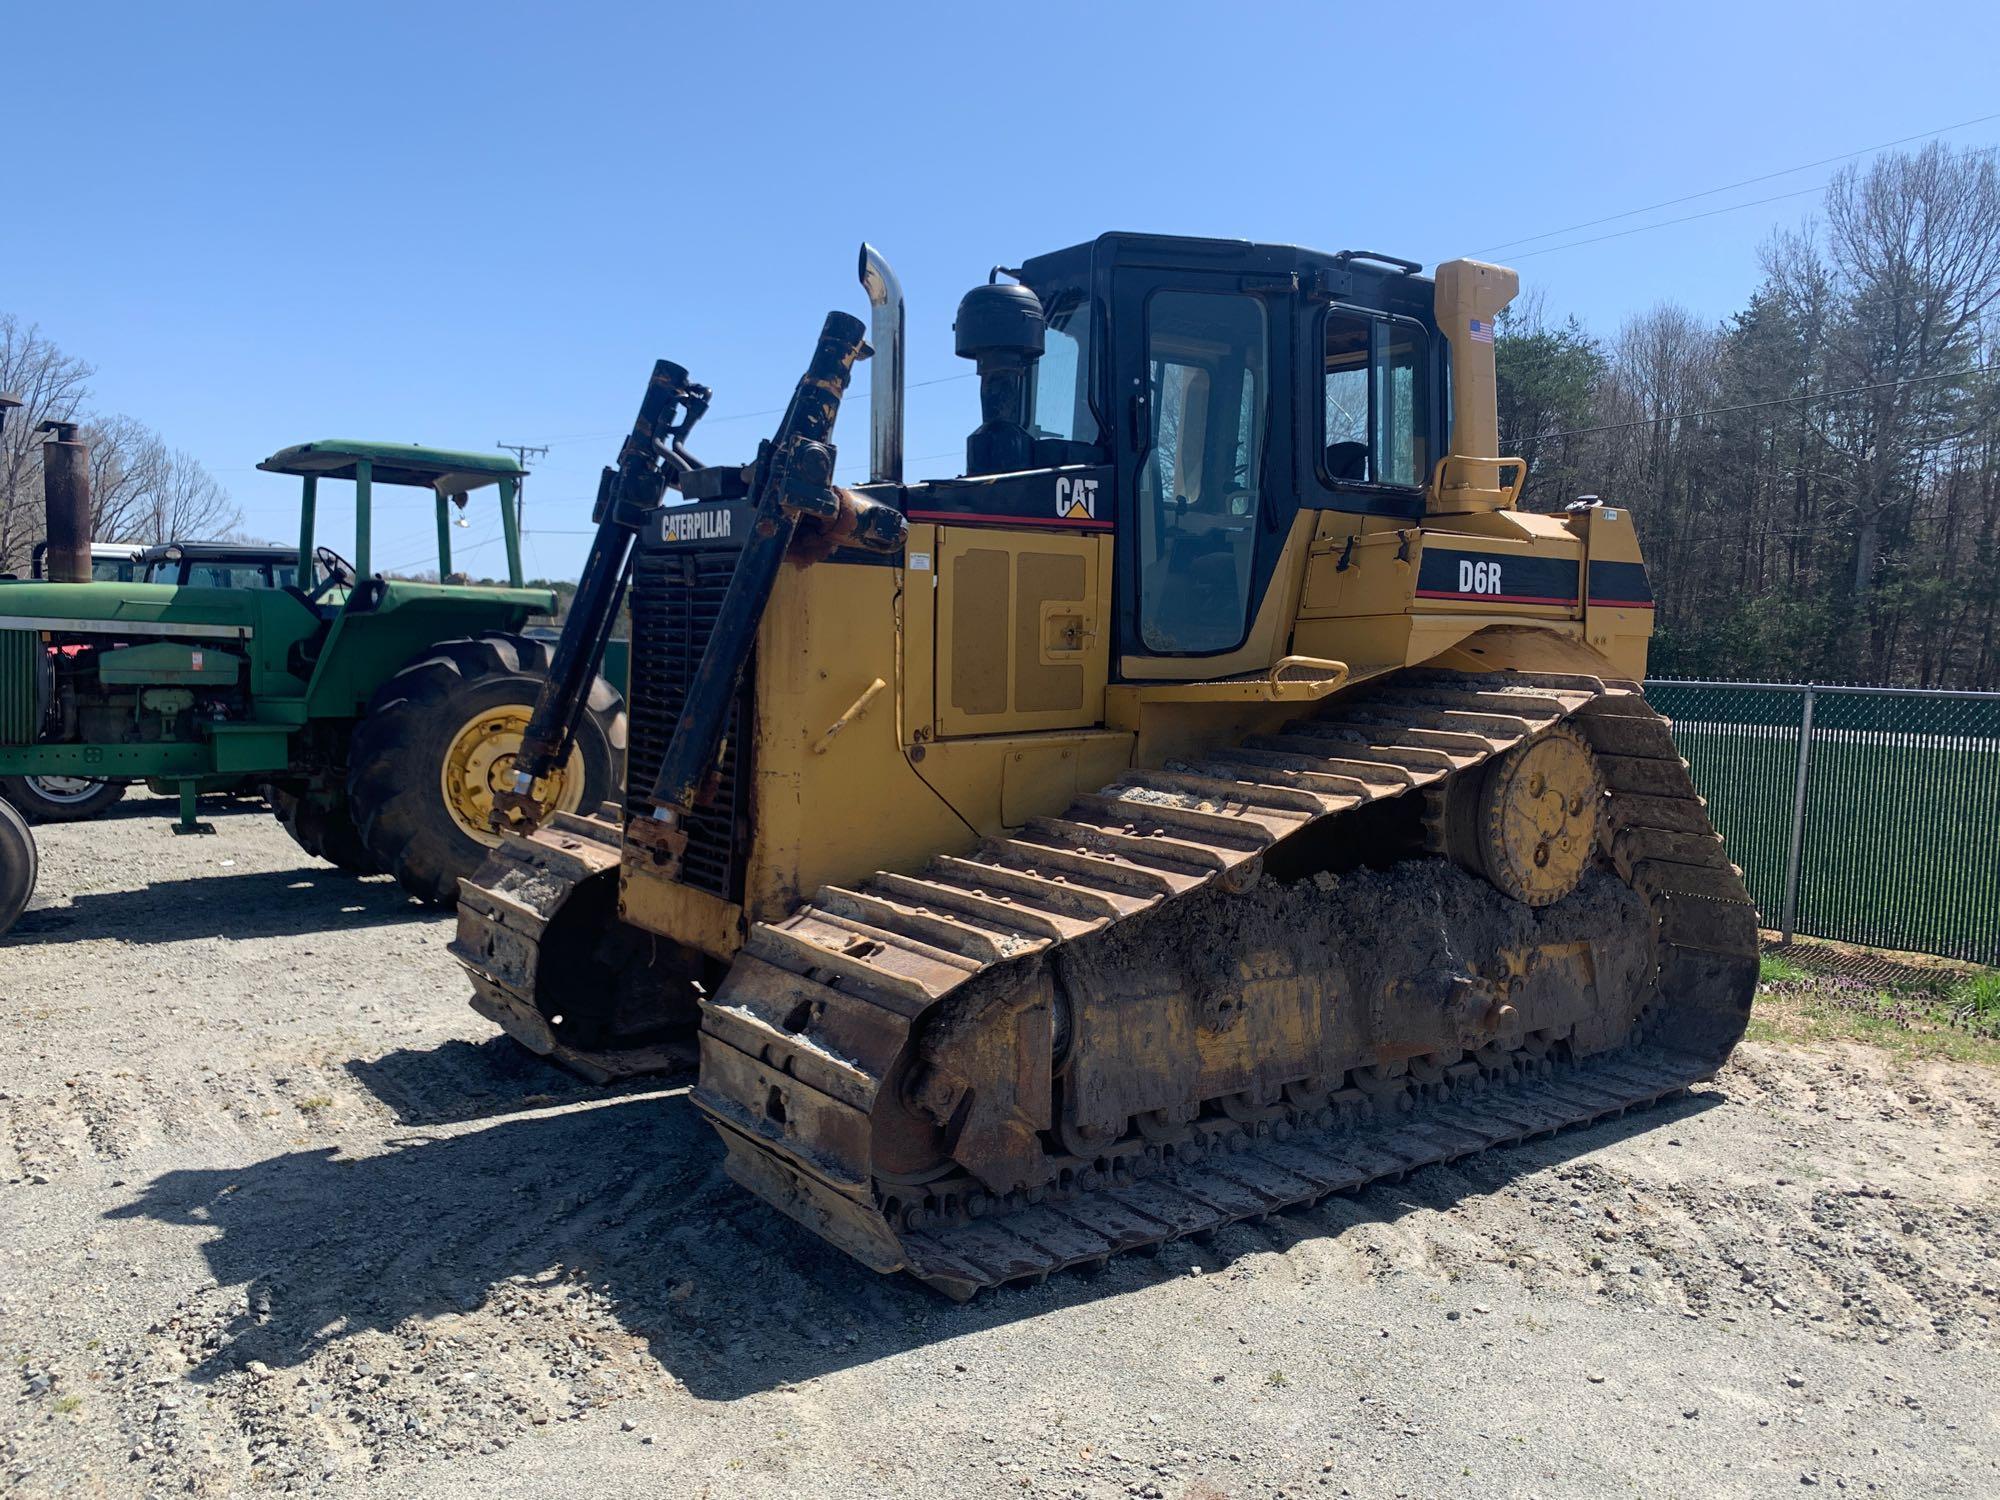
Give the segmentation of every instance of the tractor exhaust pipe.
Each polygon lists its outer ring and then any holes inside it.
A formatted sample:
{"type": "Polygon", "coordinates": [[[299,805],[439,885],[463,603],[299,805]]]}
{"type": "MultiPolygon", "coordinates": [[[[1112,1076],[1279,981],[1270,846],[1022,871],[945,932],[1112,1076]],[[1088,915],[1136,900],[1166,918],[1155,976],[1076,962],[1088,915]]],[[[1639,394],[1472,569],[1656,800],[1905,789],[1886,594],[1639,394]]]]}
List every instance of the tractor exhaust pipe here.
{"type": "Polygon", "coordinates": [[[42,455],[47,540],[46,576],[51,582],[84,583],[91,582],[91,501],[88,445],[78,438],[78,423],[48,419],[35,430],[52,434],[43,444],[42,455]]]}
{"type": "Polygon", "coordinates": [[[870,482],[899,484],[903,481],[905,417],[905,384],[904,361],[905,308],[900,283],[886,259],[868,243],[861,244],[858,275],[872,306],[870,340],[874,350],[870,402],[870,482]]]}

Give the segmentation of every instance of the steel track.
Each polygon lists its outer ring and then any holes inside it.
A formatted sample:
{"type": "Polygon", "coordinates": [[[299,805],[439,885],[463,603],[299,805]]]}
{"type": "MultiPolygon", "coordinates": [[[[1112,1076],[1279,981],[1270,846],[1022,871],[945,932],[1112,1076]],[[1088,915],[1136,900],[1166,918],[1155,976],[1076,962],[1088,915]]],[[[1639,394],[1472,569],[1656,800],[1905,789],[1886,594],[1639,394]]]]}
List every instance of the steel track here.
{"type": "Polygon", "coordinates": [[[757,926],[722,987],[702,1005],[702,1077],[693,1097],[724,1138],[732,1177],[876,1270],[906,1270],[953,1296],[1215,1229],[1439,1162],[1646,1105],[1715,1074],[1742,1034],[1756,977],[1756,916],[1660,719],[1633,683],[1567,675],[1414,672],[1338,700],[1317,717],[1162,771],[1135,770],[1066,811],[911,877],[884,872],[851,889],[825,888],[784,923],[757,926]],[[1568,719],[1595,751],[1608,793],[1600,824],[1604,862],[1648,904],[1657,926],[1655,995],[1635,1033],[1596,1057],[1486,1051],[1437,1078],[1387,1082],[1361,1067],[1319,1098],[1297,1098],[1248,1120],[1206,1111],[1177,1144],[1134,1137],[1050,1163],[1047,1184],[997,1195],[948,1170],[927,1184],[888,1179],[876,1171],[877,1121],[888,1113],[920,1018],[933,1025],[972,978],[999,970],[1026,972],[1038,954],[1171,903],[1210,882],[1239,890],[1277,843],[1378,800],[1440,785],[1568,719]]]}

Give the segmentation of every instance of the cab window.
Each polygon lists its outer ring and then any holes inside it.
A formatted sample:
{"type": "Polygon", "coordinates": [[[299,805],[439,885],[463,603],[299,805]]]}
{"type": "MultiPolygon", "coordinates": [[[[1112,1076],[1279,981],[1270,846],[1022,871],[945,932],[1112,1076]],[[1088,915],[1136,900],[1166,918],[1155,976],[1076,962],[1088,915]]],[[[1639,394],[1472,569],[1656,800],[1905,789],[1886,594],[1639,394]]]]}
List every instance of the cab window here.
{"type": "Polygon", "coordinates": [[[1259,507],[1268,386],[1265,314],[1256,298],[1241,295],[1162,290],[1149,299],[1147,319],[1150,445],[1140,472],[1138,517],[1141,555],[1140,636],[1147,649],[1171,655],[1232,650],[1245,638],[1259,507]]]}
{"type": "Polygon", "coordinates": [[[1375,485],[1416,488],[1429,482],[1429,358],[1427,334],[1420,324],[1406,320],[1334,308],[1325,314],[1323,337],[1323,387],[1322,476],[1330,486],[1375,485]]]}
{"type": "Polygon", "coordinates": [[[1100,428],[1089,401],[1091,301],[1079,292],[1053,296],[1047,313],[1045,353],[1034,365],[1029,426],[1034,436],[1093,444],[1100,442],[1100,428]]]}
{"type": "Polygon", "coordinates": [[[262,588],[271,586],[269,565],[264,563],[212,561],[190,563],[187,572],[187,585],[204,588],[262,588]]]}

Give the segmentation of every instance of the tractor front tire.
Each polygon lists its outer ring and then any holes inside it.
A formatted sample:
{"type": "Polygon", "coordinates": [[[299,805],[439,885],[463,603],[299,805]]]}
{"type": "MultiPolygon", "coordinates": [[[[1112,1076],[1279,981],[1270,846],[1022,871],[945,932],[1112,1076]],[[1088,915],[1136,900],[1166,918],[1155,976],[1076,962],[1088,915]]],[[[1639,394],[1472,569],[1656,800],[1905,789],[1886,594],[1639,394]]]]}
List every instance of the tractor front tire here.
{"type": "Polygon", "coordinates": [[[268,794],[274,816],[304,852],[355,875],[378,874],[383,868],[366,846],[345,805],[334,806],[329,797],[272,786],[268,794]]]}
{"type": "Polygon", "coordinates": [[[34,839],[26,821],[16,809],[5,801],[0,801],[0,936],[8,931],[25,908],[34,891],[38,875],[38,855],[34,839]]]}
{"type": "Polygon", "coordinates": [[[34,822],[49,823],[86,821],[99,816],[122,799],[125,793],[124,783],[93,778],[62,776],[20,776],[0,778],[0,798],[12,803],[23,815],[34,822]]]}
{"type": "MultiPolygon", "coordinates": [[[[475,873],[498,840],[486,825],[494,791],[511,783],[513,759],[549,666],[548,642],[493,632],[474,639],[441,643],[391,677],[377,691],[349,744],[348,806],[363,846],[417,898],[442,907],[456,904],[460,878],[475,873]]],[[[626,719],[622,698],[602,677],[595,679],[554,799],[558,809],[589,813],[614,793],[625,749],[626,719]]]]}

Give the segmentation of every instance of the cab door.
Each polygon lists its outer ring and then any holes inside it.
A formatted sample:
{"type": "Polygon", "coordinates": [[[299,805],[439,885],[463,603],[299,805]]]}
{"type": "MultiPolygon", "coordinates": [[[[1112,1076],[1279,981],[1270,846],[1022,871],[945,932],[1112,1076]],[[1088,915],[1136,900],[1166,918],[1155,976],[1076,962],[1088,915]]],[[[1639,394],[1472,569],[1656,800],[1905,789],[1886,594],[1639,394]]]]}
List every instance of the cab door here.
{"type": "MultiPolygon", "coordinates": [[[[1121,332],[1114,365],[1123,411],[1119,437],[1120,543],[1124,550],[1118,626],[1122,656],[1216,659],[1242,648],[1272,572],[1295,501],[1286,456],[1291,423],[1281,395],[1291,346],[1287,299],[1263,277],[1131,269],[1117,275],[1114,324],[1121,332]]],[[[1191,674],[1209,669],[1192,661],[1191,674]]]]}

